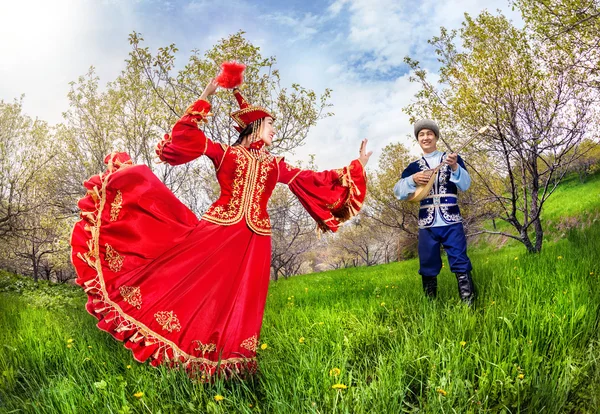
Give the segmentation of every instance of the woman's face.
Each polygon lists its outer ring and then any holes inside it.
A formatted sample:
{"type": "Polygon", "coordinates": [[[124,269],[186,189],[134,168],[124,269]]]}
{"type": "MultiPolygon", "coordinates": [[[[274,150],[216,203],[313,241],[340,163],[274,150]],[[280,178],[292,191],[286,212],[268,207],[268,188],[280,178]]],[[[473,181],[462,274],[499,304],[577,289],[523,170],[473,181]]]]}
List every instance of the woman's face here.
{"type": "Polygon", "coordinates": [[[260,139],[264,141],[265,145],[269,146],[272,144],[273,138],[275,134],[275,129],[273,125],[274,121],[272,117],[266,117],[261,124],[260,139]]]}

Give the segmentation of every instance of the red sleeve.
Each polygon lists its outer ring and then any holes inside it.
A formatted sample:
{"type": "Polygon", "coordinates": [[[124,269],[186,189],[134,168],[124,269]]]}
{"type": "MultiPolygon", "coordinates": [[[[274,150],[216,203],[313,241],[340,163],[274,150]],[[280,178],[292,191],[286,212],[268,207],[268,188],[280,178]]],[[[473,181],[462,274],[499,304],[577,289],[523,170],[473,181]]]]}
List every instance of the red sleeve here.
{"type": "Polygon", "coordinates": [[[322,231],[337,231],[339,225],[357,214],[360,210],[366,195],[366,177],[364,169],[359,160],[354,160],[347,166],[340,169],[317,172],[290,167],[282,158],[279,163],[279,182],[287,184],[292,192],[296,195],[304,207],[315,220],[322,231]]]}
{"type": "Polygon", "coordinates": [[[156,152],[161,161],[165,162],[171,165],[180,165],[191,161],[203,155],[207,155],[218,166],[224,153],[223,147],[219,144],[215,143],[206,137],[203,131],[199,129],[200,124],[207,122],[207,118],[210,114],[211,104],[204,100],[199,100],[186,109],[186,113],[174,126],[171,134],[166,134],[164,138],[156,145],[156,152]]]}

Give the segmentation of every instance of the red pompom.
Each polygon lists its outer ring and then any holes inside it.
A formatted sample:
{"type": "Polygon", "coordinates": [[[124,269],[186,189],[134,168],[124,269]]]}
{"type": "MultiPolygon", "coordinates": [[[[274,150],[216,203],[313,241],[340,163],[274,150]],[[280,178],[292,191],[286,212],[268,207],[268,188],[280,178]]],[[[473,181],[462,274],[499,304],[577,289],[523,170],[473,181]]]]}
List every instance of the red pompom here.
{"type": "Polygon", "coordinates": [[[217,83],[222,87],[229,89],[233,88],[242,84],[243,80],[243,73],[246,67],[245,65],[234,61],[229,62],[224,62],[221,66],[221,71],[216,78],[217,83]]]}

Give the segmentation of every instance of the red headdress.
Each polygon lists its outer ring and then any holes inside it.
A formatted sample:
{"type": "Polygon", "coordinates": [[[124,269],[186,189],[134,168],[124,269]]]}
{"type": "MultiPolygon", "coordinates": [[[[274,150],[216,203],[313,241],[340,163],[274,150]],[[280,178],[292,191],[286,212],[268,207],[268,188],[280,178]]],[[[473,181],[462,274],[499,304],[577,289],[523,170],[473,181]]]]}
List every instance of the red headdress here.
{"type": "Polygon", "coordinates": [[[248,103],[237,88],[233,90],[233,92],[240,107],[240,110],[234,112],[230,115],[238,125],[233,127],[239,132],[243,131],[247,125],[255,121],[268,117],[275,118],[272,114],[262,107],[251,105],[248,103]]]}

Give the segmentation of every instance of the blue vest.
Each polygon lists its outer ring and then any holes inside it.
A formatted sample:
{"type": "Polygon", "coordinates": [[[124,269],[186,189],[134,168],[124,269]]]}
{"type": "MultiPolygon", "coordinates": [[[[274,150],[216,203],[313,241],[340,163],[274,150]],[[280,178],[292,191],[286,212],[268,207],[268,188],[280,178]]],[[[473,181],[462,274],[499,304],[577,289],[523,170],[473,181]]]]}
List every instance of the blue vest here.
{"type": "MultiPolygon", "coordinates": [[[[458,190],[455,184],[450,181],[451,171],[449,165],[443,165],[439,171],[437,179],[434,183],[430,192],[420,203],[419,217],[418,224],[420,229],[431,227],[435,221],[436,215],[439,214],[443,222],[450,224],[462,222],[460,211],[457,203],[458,199],[458,190]]],[[[424,157],[409,164],[402,174],[401,178],[407,178],[413,174],[431,169],[424,157]]],[[[465,164],[459,155],[457,161],[460,166],[466,170],[465,164]]],[[[445,151],[442,155],[442,163],[445,158],[446,154],[445,151]]]]}

